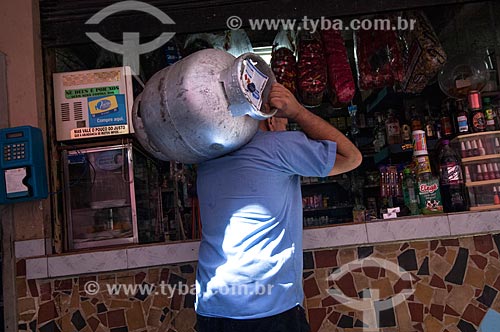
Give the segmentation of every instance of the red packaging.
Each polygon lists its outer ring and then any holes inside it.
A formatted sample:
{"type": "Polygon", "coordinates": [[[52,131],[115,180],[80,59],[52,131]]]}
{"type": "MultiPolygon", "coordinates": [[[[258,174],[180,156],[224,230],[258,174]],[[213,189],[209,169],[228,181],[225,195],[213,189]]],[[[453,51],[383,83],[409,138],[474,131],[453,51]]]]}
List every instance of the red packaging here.
{"type": "Polygon", "coordinates": [[[347,50],[341,35],[340,31],[332,29],[322,31],[321,35],[326,59],[328,74],[328,86],[330,91],[334,97],[334,104],[337,102],[344,104],[348,103],[354,98],[355,92],[355,84],[347,54],[347,50]]]}
{"type": "Polygon", "coordinates": [[[359,30],[355,31],[355,45],[356,61],[358,73],[358,83],[360,90],[367,90],[380,88],[402,82],[404,78],[404,69],[401,49],[397,40],[396,32],[392,30],[359,30]]]}
{"type": "Polygon", "coordinates": [[[324,93],[326,89],[327,81],[326,63],[324,55],[323,47],[319,34],[312,34],[306,31],[302,30],[299,37],[298,48],[298,85],[302,101],[306,106],[320,106],[324,93]]]}

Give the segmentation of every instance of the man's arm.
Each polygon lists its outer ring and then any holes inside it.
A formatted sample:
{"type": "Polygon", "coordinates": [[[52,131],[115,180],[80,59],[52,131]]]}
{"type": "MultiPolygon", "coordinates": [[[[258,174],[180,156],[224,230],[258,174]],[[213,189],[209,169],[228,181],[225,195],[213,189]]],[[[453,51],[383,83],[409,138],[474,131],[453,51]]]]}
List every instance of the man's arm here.
{"type": "Polygon", "coordinates": [[[329,140],[337,143],[337,154],[334,166],[328,175],[337,175],[354,169],[360,165],[362,160],[362,155],[354,144],[344,135],[340,131],[318,116],[310,112],[297,101],[295,97],[290,91],[280,84],[277,83],[273,85],[269,98],[270,105],[278,109],[276,116],[281,117],[285,117],[295,122],[301,127],[303,132],[310,138],[316,140],[329,140]]]}

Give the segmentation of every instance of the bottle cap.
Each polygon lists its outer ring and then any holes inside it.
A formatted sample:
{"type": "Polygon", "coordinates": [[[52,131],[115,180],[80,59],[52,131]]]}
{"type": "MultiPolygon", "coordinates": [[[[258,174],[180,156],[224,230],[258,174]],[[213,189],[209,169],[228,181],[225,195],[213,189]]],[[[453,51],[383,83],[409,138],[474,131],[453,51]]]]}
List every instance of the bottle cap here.
{"type": "Polygon", "coordinates": [[[478,148],[476,140],[473,140],[472,143],[472,147],[473,149],[477,149],[478,148]]]}

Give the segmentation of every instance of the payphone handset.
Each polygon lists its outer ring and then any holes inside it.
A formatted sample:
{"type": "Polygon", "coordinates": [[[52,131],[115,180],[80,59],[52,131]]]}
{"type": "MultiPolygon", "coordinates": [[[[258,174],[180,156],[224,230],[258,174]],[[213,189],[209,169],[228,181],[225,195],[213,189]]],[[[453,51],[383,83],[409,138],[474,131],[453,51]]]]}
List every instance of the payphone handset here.
{"type": "Polygon", "coordinates": [[[0,147],[2,154],[0,161],[0,204],[7,204],[42,199],[48,197],[48,190],[42,131],[38,128],[27,126],[20,126],[18,127],[0,129],[0,147]]]}

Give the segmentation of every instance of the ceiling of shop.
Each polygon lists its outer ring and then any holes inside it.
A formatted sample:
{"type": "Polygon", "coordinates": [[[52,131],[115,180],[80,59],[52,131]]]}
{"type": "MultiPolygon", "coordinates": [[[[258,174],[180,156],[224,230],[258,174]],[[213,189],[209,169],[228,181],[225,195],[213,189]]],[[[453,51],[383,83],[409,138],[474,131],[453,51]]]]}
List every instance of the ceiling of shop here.
{"type": "MultiPolygon", "coordinates": [[[[334,17],[342,17],[403,9],[442,5],[457,4],[481,1],[461,0],[311,0],[306,1],[300,0],[223,0],[201,1],[197,0],[177,1],[146,0],[146,2],[165,12],[176,24],[166,26],[150,15],[137,11],[127,11],[111,15],[98,25],[89,25],[84,23],[102,9],[119,1],[105,0],[40,0],[43,46],[52,47],[86,44],[90,42],[85,32],[99,32],[106,38],[112,40],[122,40],[124,32],[139,32],[142,38],[155,38],[162,32],[174,32],[178,34],[227,30],[226,21],[229,17],[234,15],[238,16],[245,22],[252,18],[300,18],[305,16],[316,18],[321,16],[334,17]]],[[[256,37],[251,40],[258,40],[260,35],[264,35],[267,31],[251,31],[256,37]]]]}

